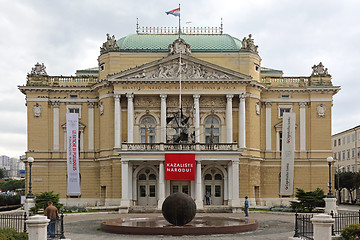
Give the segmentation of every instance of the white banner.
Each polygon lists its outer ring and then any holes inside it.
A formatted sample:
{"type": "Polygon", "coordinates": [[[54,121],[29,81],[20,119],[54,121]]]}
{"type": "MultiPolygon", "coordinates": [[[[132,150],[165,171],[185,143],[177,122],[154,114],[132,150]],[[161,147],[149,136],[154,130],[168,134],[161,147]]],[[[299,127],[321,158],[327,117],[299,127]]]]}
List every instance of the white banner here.
{"type": "Polygon", "coordinates": [[[78,117],[78,113],[67,113],[66,116],[67,140],[67,195],[81,195],[80,187],[79,164],[79,148],[78,143],[79,145],[78,117]]]}
{"type": "Polygon", "coordinates": [[[281,173],[281,178],[280,195],[293,195],[294,168],[294,162],[295,140],[295,122],[296,116],[294,112],[289,113],[284,111],[283,116],[282,142],[282,150],[281,173]]]}

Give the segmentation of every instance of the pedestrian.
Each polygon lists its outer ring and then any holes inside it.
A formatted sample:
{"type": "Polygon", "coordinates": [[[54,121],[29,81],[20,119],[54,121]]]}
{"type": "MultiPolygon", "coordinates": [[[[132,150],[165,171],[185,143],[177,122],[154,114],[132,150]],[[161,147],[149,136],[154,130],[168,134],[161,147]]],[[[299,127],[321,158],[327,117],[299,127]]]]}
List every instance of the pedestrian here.
{"type": "Polygon", "coordinates": [[[245,200],[244,207],[245,217],[248,217],[248,213],[249,205],[248,197],[246,195],[245,200]]]}
{"type": "Polygon", "coordinates": [[[50,221],[47,227],[47,231],[50,236],[50,238],[54,238],[55,236],[55,227],[56,221],[58,217],[58,210],[53,204],[53,202],[49,201],[48,203],[48,207],[45,209],[44,214],[50,221]]]}
{"type": "Polygon", "coordinates": [[[210,199],[211,195],[207,190],[205,196],[206,201],[206,205],[210,205],[210,199]]]}

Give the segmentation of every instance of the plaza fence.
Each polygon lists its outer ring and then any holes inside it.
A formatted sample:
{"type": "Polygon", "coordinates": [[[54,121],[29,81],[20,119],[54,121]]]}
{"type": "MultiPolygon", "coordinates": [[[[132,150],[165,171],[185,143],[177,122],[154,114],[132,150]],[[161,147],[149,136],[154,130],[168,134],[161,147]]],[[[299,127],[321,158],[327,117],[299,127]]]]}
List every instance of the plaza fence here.
{"type": "Polygon", "coordinates": [[[14,213],[0,214],[0,228],[10,228],[15,230],[18,232],[27,232],[25,220],[26,221],[27,220],[27,216],[25,212],[20,212],[18,213],[14,213]]]}
{"type": "MultiPolygon", "coordinates": [[[[332,236],[336,236],[340,235],[342,230],[349,225],[354,224],[359,224],[360,222],[360,210],[357,212],[350,212],[333,214],[333,210],[330,215],[335,221],[335,222],[332,226],[332,236]]],[[[296,211],[295,216],[295,232],[294,237],[300,237],[306,239],[313,239],[313,225],[310,219],[314,216],[311,214],[298,214],[296,211]]]]}
{"type": "MultiPolygon", "coordinates": [[[[53,237],[51,237],[51,239],[64,239],[66,238],[64,234],[64,226],[63,222],[64,216],[62,212],[60,216],[56,221],[55,224],[55,233],[53,237]]],[[[48,234],[48,240],[50,237],[48,234]]]]}

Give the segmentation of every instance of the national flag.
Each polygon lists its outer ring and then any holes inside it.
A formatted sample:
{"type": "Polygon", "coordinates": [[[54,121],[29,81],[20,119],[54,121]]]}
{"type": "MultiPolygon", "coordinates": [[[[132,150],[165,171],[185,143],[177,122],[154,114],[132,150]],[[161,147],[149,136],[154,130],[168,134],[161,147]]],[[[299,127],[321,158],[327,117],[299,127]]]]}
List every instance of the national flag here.
{"type": "Polygon", "coordinates": [[[180,8],[179,8],[166,12],[167,15],[171,14],[175,16],[180,16],[180,8]]]}

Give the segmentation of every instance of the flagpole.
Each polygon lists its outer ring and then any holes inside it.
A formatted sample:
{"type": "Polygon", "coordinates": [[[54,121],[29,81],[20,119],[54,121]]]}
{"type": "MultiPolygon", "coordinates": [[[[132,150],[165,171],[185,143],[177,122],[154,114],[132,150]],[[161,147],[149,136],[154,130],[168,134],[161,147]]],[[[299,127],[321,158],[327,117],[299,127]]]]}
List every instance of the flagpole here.
{"type": "MultiPolygon", "coordinates": [[[[180,21],[180,17],[181,13],[179,13],[179,32],[178,30],[179,40],[180,38],[181,26],[180,21]]],[[[180,2],[179,5],[179,12],[181,12],[180,9],[180,2]]]]}
{"type": "MultiPolygon", "coordinates": [[[[181,71],[182,73],[181,64],[181,51],[180,49],[179,65],[179,110],[180,112],[182,107],[181,100],[181,71]]],[[[180,41],[180,31],[181,33],[180,26],[181,28],[180,21],[180,17],[181,13],[179,13],[179,32],[178,30],[179,39],[180,41]]],[[[179,5],[179,11],[180,9],[180,3],[179,5]]]]}

